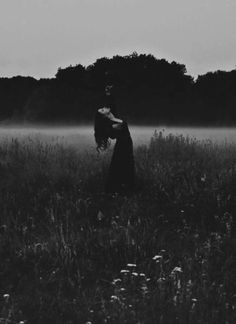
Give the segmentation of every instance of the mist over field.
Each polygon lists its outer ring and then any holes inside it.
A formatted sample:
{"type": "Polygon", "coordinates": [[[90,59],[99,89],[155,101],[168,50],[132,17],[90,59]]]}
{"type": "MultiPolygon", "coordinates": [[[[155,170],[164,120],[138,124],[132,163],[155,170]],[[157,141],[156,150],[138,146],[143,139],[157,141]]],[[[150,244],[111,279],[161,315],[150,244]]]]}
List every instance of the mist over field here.
{"type": "MultiPolygon", "coordinates": [[[[46,143],[60,143],[60,144],[72,146],[77,149],[95,150],[94,130],[92,125],[66,126],[55,126],[31,125],[29,126],[15,125],[13,126],[0,126],[0,141],[8,141],[14,139],[22,140],[29,137],[33,139],[37,138],[39,140],[46,143]]],[[[186,127],[144,126],[130,125],[130,131],[133,141],[135,147],[142,145],[148,145],[155,132],[162,132],[164,137],[170,134],[188,136],[192,138],[196,138],[198,140],[210,140],[219,144],[226,142],[230,144],[232,143],[236,143],[236,128],[200,128],[186,127]]]]}

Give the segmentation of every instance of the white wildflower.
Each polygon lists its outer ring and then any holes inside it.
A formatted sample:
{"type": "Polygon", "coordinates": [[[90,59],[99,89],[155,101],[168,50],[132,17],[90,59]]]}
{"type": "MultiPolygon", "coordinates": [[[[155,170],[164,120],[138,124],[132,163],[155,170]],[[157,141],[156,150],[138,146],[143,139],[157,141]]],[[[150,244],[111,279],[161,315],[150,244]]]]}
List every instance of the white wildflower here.
{"type": "Polygon", "coordinates": [[[111,298],[111,300],[118,300],[119,299],[116,295],[112,295],[111,298]]]}
{"type": "Polygon", "coordinates": [[[97,219],[100,221],[105,217],[103,213],[99,210],[99,211],[97,215],[97,219]]]}
{"type": "Polygon", "coordinates": [[[119,272],[124,273],[129,273],[131,271],[127,270],[122,270],[119,272]]]}
{"type": "Polygon", "coordinates": [[[172,270],[172,274],[177,273],[182,273],[183,272],[181,268],[182,267],[176,267],[172,270]]]}
{"type": "Polygon", "coordinates": [[[4,298],[7,303],[10,297],[10,295],[8,294],[4,294],[3,297],[4,298]]]}
{"type": "Polygon", "coordinates": [[[134,272],[132,272],[133,277],[134,276],[138,276],[138,273],[134,272]]]}
{"type": "Polygon", "coordinates": [[[114,279],[112,283],[113,284],[114,284],[118,283],[122,281],[120,278],[116,278],[118,279],[114,279]]]}

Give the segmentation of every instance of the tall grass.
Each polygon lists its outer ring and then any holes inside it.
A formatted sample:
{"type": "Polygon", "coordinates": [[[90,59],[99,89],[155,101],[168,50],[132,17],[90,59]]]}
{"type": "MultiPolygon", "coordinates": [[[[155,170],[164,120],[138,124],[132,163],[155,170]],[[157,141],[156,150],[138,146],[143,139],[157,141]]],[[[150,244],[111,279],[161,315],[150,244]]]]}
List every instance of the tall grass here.
{"type": "Polygon", "coordinates": [[[1,208],[0,231],[0,323],[126,323],[130,324],[145,323],[235,323],[235,315],[235,222],[236,200],[236,147],[231,145],[217,145],[208,141],[200,142],[194,139],[170,135],[165,137],[162,133],[155,133],[148,146],[140,146],[135,151],[137,182],[136,192],[131,196],[103,195],[103,185],[112,151],[98,155],[96,151],[80,153],[72,148],[66,148],[59,144],[46,144],[37,139],[15,140],[2,142],[0,148],[0,204],[1,208]]]}

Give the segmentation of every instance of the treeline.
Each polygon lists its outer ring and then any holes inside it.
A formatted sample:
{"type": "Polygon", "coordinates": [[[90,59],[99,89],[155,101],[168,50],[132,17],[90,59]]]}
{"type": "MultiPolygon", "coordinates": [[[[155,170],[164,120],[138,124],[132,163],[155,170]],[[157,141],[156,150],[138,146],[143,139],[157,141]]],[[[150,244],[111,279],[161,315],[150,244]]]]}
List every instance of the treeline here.
{"type": "Polygon", "coordinates": [[[0,78],[0,120],[18,122],[25,121],[29,122],[66,123],[92,122],[95,111],[98,107],[105,105],[115,106],[119,114],[131,122],[159,124],[218,125],[234,125],[236,121],[236,70],[229,72],[221,71],[211,72],[200,76],[194,81],[193,77],[187,74],[185,65],[174,62],[169,63],[164,59],[158,59],[151,55],[134,53],[127,56],[115,56],[111,58],[100,58],[95,63],[85,67],[80,64],[63,68],[59,68],[54,78],[37,80],[31,77],[18,76],[10,78],[0,78]],[[104,93],[106,85],[112,85],[108,92],[104,93]]]}

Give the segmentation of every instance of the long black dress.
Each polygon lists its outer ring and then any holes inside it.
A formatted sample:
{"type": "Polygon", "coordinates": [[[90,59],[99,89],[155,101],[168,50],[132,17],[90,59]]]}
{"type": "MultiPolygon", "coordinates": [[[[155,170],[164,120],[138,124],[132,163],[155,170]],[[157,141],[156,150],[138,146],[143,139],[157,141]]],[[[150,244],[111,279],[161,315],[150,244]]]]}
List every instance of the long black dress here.
{"type": "Polygon", "coordinates": [[[115,144],[112,158],[107,179],[106,187],[105,189],[107,193],[114,193],[127,194],[131,193],[134,189],[135,172],[133,152],[133,144],[127,124],[124,120],[121,124],[119,122],[119,129],[115,129],[111,126],[118,123],[111,120],[109,130],[109,137],[112,139],[116,139],[116,144],[115,144]]]}

